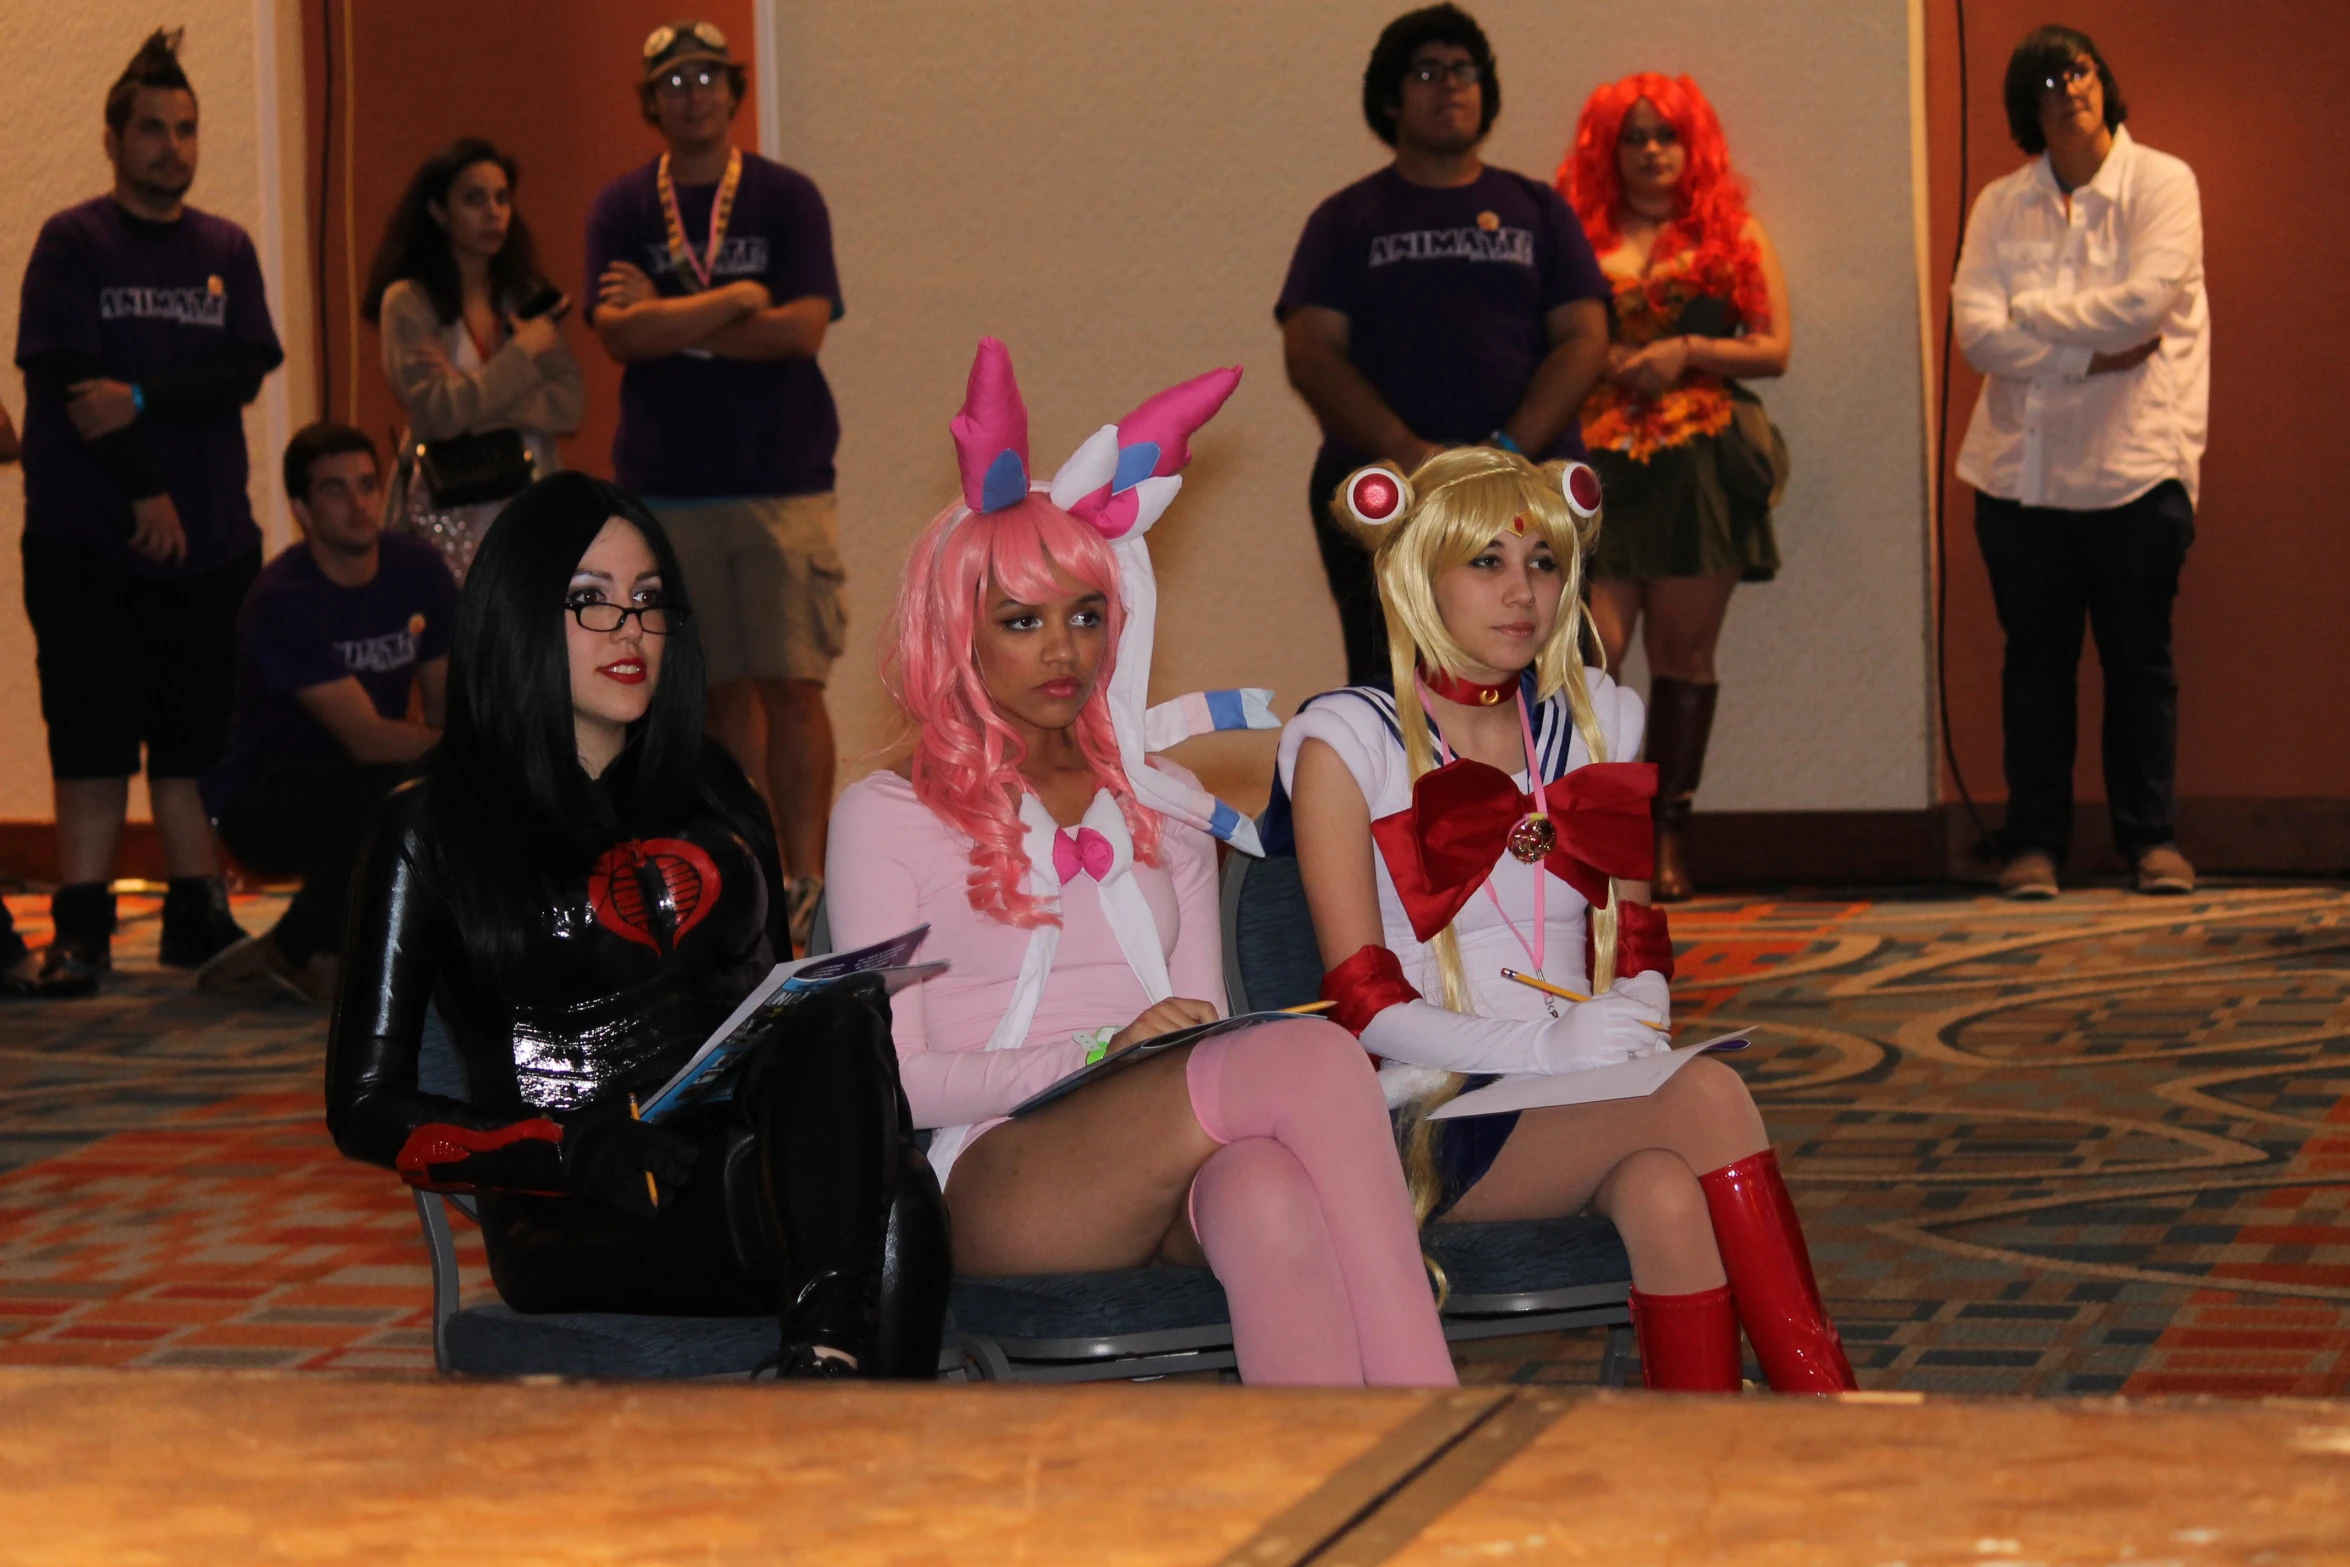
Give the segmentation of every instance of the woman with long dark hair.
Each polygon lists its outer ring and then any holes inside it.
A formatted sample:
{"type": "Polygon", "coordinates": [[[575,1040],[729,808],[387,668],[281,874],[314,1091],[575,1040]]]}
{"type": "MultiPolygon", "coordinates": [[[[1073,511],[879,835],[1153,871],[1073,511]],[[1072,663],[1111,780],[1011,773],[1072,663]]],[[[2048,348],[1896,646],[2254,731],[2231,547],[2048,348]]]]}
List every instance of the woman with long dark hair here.
{"type": "Polygon", "coordinates": [[[1590,611],[1608,668],[1619,671],[1635,630],[1640,630],[1651,675],[1646,754],[1658,769],[1654,897],[1678,902],[1692,893],[1683,839],[1707,751],[1719,690],[1714,653],[1736,584],[1771,580],[1780,563],[1770,515],[1786,476],[1786,450],[1745,382],[1785,374],[1792,346],[1787,284],[1766,232],[1750,213],[1715,111],[1692,79],[1640,72],[1593,92],[1556,181],[1583,224],[1612,288],[1609,374],[1583,408],[1583,435],[1607,496],[1608,521],[1591,560],[1590,611]]]}
{"type": "Polygon", "coordinates": [[[669,539],[640,502],[602,481],[567,473],[535,484],[506,508],[478,555],[457,613],[444,738],[418,777],[387,800],[359,872],[327,1062],[328,1122],[340,1148],[430,1190],[478,1190],[489,1265],[500,1293],[516,1310],[782,1316],[781,1369],[787,1375],[934,1376],[947,1281],[945,1217],[935,1178],[913,1144],[879,981],[845,981],[809,997],[771,1025],[786,1036],[756,1047],[732,1102],[650,1123],[634,1119],[637,1102],[666,1081],[788,949],[776,851],[764,807],[737,766],[702,734],[703,659],[669,539]],[[464,1072],[462,1099],[421,1087],[418,1061],[428,1005],[439,1009],[464,1072]]]}
{"type": "Polygon", "coordinates": [[[516,161],[487,140],[467,136],[434,153],[412,179],[386,225],[361,303],[361,317],[381,329],[384,372],[410,420],[386,510],[387,522],[434,542],[461,582],[484,533],[504,502],[530,481],[561,466],[554,438],[580,428],[586,398],[579,365],[562,340],[558,322],[569,304],[539,271],[533,236],[513,200],[519,177],[516,161]]]}

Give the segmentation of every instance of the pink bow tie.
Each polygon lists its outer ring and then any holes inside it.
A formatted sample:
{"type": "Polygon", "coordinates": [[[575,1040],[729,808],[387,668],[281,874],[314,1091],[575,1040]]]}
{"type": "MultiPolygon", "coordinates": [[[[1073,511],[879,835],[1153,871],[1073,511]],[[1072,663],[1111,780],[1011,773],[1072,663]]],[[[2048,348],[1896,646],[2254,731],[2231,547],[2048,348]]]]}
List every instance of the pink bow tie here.
{"type": "Polygon", "coordinates": [[[1061,883],[1068,884],[1082,872],[1098,882],[1109,872],[1115,862],[1115,852],[1109,841],[1100,833],[1088,827],[1081,827],[1072,832],[1065,829],[1056,832],[1053,845],[1054,868],[1061,883]]]}

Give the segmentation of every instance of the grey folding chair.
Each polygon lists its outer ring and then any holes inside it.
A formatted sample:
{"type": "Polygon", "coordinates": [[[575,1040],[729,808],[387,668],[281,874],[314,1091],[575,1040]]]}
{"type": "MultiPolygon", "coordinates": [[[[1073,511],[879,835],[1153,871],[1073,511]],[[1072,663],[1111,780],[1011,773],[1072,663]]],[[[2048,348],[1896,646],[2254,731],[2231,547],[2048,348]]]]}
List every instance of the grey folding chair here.
{"type": "MultiPolygon", "coordinates": [[[[1608,1331],[1600,1375],[1605,1386],[1623,1386],[1634,1359],[1628,1300],[1631,1280],[1629,1261],[1613,1224],[1593,1215],[1543,1220],[1433,1224],[1423,1232],[1422,1246],[1445,1271],[1450,1287],[1441,1312],[1447,1339],[1456,1342],[1537,1332],[1603,1327],[1608,1331]]],[[[1233,1012],[1304,1005],[1318,999],[1323,968],[1297,859],[1291,854],[1256,858],[1229,854],[1220,892],[1228,1001],[1233,1012]]]]}

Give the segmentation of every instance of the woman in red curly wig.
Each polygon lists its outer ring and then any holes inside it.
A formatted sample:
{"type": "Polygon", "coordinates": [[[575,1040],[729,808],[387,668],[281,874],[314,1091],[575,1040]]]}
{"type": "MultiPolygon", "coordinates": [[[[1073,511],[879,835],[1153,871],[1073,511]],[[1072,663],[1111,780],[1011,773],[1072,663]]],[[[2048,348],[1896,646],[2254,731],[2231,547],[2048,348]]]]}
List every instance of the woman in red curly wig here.
{"type": "Polygon", "coordinates": [[[1651,676],[1646,754],[1657,765],[1655,900],[1686,899],[1691,887],[1682,838],[1702,769],[1718,693],[1714,654],[1732,590],[1739,581],[1768,581],[1780,563],[1769,514],[1787,470],[1785,448],[1743,381],[1784,374],[1792,340],[1785,278],[1766,234],[1748,210],[1714,110],[1691,78],[1640,72],[1600,88],[1589,98],[1554,182],[1579,216],[1613,288],[1609,374],[1583,407],[1583,433],[1606,494],[1606,522],[1591,563],[1590,606],[1610,669],[1619,669],[1634,631],[1641,630],[1651,676]]]}

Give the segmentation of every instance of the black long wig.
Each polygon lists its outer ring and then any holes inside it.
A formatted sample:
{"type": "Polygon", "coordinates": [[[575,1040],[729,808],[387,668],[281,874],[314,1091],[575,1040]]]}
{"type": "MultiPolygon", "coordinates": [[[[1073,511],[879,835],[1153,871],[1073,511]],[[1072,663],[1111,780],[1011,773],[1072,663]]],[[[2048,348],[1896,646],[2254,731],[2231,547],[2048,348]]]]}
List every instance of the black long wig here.
{"type": "Polygon", "coordinates": [[[772,854],[772,828],[747,810],[748,784],[722,775],[734,765],[703,739],[704,659],[677,555],[663,527],[636,497],[604,481],[568,470],[536,482],[507,505],[489,529],[463,587],[453,635],[445,731],[428,762],[426,817],[435,879],[446,889],[467,945],[500,966],[515,960],[538,938],[556,882],[579,873],[616,838],[663,829],[705,810],[728,822],[765,859],[772,854]],[[625,521],[642,533],[659,566],[664,601],[687,612],[668,636],[648,712],[630,730],[621,756],[600,779],[590,779],[578,756],[567,651],[565,599],[579,561],[608,521],[625,521]]]}

